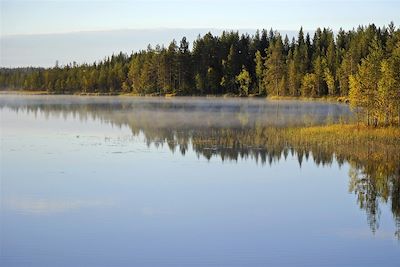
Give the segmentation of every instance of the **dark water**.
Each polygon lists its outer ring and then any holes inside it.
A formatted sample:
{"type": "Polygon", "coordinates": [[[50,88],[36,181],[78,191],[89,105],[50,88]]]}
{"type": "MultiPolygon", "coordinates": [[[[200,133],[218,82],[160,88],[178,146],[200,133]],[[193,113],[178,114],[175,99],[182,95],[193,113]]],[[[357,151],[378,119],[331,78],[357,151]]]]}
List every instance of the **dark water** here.
{"type": "Polygon", "coordinates": [[[400,258],[399,225],[399,163],[394,161],[389,171],[351,157],[341,157],[336,150],[299,149],[285,142],[277,141],[268,129],[314,125],[351,120],[351,113],[346,105],[311,102],[177,98],[172,99],[107,97],[4,96],[0,97],[1,131],[1,205],[0,266],[399,266],[400,258]]]}

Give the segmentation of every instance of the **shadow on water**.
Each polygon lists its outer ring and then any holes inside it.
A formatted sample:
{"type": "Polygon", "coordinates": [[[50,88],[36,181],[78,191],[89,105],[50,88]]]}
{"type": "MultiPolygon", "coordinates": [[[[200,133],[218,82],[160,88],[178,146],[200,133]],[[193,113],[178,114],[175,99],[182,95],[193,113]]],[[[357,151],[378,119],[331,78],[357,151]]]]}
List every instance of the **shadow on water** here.
{"type": "Polygon", "coordinates": [[[282,101],[277,102],[261,100],[186,98],[163,99],[159,98],[115,98],[103,97],[99,98],[83,97],[15,97],[10,96],[0,98],[0,109],[7,108],[16,112],[41,113],[48,117],[54,116],[67,118],[71,116],[82,121],[95,120],[121,127],[126,126],[130,128],[133,135],[144,134],[148,145],[153,144],[157,146],[167,145],[171,151],[179,151],[183,156],[190,148],[204,158],[220,157],[224,161],[236,161],[240,159],[250,159],[264,165],[286,159],[289,155],[297,157],[300,168],[304,160],[311,160],[317,165],[329,165],[336,161],[340,166],[346,163],[350,165],[348,190],[357,196],[357,201],[360,208],[365,210],[370,228],[374,233],[379,227],[380,204],[389,202],[397,228],[395,235],[400,239],[400,138],[390,142],[379,142],[373,139],[345,141],[307,135],[301,130],[306,126],[310,126],[352,122],[352,114],[347,106],[333,103],[282,101]]]}

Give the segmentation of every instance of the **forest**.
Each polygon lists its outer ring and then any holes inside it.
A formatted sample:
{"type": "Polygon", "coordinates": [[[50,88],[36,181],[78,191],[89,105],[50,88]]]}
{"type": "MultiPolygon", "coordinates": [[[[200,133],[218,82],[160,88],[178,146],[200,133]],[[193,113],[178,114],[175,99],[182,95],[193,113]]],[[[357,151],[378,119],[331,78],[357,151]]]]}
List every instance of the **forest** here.
{"type": "Polygon", "coordinates": [[[271,30],[256,31],[255,35],[241,34],[236,31],[225,31],[219,36],[214,36],[210,33],[198,37],[191,47],[184,36],[178,44],[174,39],[167,47],[158,45],[130,54],[119,53],[92,64],[82,64],[72,63],[61,67],[57,62],[53,68],[0,68],[0,90],[19,90],[46,91],[53,94],[124,94],[147,95],[218,95],[251,96],[333,97],[350,102],[360,120],[364,120],[369,125],[400,125],[400,30],[391,22],[388,26],[378,27],[372,24],[347,31],[341,29],[335,33],[329,28],[317,28],[312,37],[301,28],[296,38],[282,37],[279,32],[271,30]]]}

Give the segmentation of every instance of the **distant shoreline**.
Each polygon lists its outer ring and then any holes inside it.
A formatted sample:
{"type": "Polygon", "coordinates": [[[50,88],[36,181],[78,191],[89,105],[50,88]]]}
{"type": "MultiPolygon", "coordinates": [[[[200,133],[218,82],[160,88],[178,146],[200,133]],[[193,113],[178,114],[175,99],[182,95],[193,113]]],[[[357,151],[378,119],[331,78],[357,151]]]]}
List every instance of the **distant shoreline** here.
{"type": "Polygon", "coordinates": [[[156,97],[163,98],[186,97],[192,97],[215,98],[237,98],[250,99],[254,98],[258,99],[275,100],[285,100],[308,101],[318,101],[329,102],[348,103],[348,99],[344,97],[308,97],[278,96],[268,96],[250,95],[246,97],[232,94],[214,95],[173,95],[175,94],[157,95],[151,94],[145,95],[129,93],[76,93],[74,94],[70,93],[60,94],[50,93],[47,91],[40,91],[18,90],[0,90],[0,95],[47,95],[70,96],[97,96],[101,97],[104,96],[127,97],[156,97]]]}

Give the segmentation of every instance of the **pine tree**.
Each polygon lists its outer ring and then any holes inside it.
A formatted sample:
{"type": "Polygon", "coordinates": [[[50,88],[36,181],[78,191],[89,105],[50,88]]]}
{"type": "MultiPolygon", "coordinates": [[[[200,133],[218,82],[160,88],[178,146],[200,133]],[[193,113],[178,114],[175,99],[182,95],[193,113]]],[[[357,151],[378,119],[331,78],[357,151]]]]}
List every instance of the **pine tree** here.
{"type": "Polygon", "coordinates": [[[294,96],[299,96],[300,94],[299,88],[300,89],[303,77],[310,69],[310,59],[309,54],[310,56],[309,50],[311,50],[310,39],[308,34],[305,42],[304,35],[302,27],[301,28],[298,35],[297,42],[295,49],[293,53],[293,57],[295,69],[291,71],[290,75],[296,74],[296,78],[294,81],[294,76],[290,76],[289,80],[292,85],[291,85],[294,96]],[[292,83],[295,81],[295,84],[292,83]]]}
{"type": "Polygon", "coordinates": [[[280,91],[279,88],[279,84],[284,75],[285,64],[283,54],[283,47],[282,40],[279,34],[278,34],[275,41],[270,43],[270,46],[268,50],[268,55],[265,64],[264,84],[267,89],[268,95],[279,95],[280,91]]]}
{"type": "Polygon", "coordinates": [[[189,49],[189,44],[186,39],[186,37],[183,37],[180,43],[179,52],[178,67],[179,71],[178,78],[178,91],[187,94],[189,93],[191,88],[193,84],[191,76],[192,70],[191,57],[189,49]]]}
{"type": "Polygon", "coordinates": [[[299,96],[300,94],[299,92],[300,86],[298,82],[298,76],[296,67],[295,62],[291,53],[290,51],[287,66],[287,80],[289,95],[294,96],[299,96]]]}
{"type": "Polygon", "coordinates": [[[348,52],[346,52],[337,73],[337,77],[339,85],[339,89],[340,93],[338,93],[342,96],[345,96],[349,94],[349,77],[355,73],[357,69],[357,64],[354,59],[354,58],[349,50],[348,52]]]}
{"type": "Polygon", "coordinates": [[[258,94],[261,95],[266,94],[263,81],[264,67],[264,60],[260,51],[257,51],[255,55],[255,69],[256,81],[256,85],[258,90],[258,94]]]}
{"type": "Polygon", "coordinates": [[[316,80],[316,83],[314,88],[315,90],[311,92],[311,96],[314,97],[318,97],[326,95],[326,84],[324,80],[324,74],[326,67],[326,61],[323,57],[319,56],[317,57],[316,57],[313,63],[313,68],[316,80]]]}
{"type": "Polygon", "coordinates": [[[131,87],[131,91],[137,93],[139,93],[141,89],[141,86],[140,81],[142,65],[139,56],[134,56],[136,57],[133,57],[130,63],[127,82],[131,87]]]}
{"type": "Polygon", "coordinates": [[[223,76],[221,81],[220,84],[224,87],[225,91],[232,92],[236,93],[236,77],[241,69],[238,69],[239,59],[238,54],[239,54],[237,49],[234,45],[230,45],[229,53],[227,59],[222,61],[223,71],[223,76]]]}

